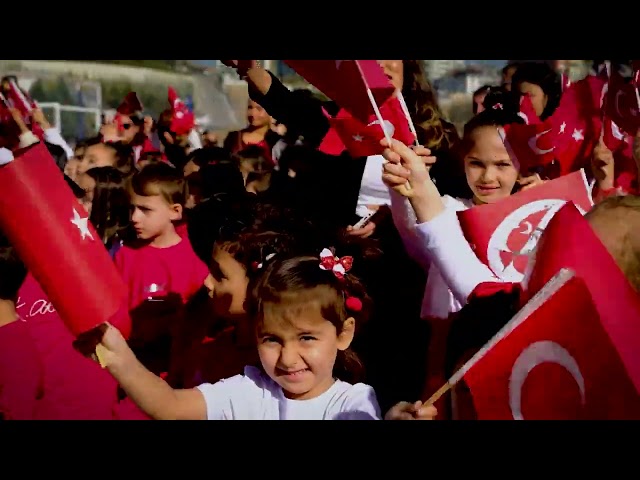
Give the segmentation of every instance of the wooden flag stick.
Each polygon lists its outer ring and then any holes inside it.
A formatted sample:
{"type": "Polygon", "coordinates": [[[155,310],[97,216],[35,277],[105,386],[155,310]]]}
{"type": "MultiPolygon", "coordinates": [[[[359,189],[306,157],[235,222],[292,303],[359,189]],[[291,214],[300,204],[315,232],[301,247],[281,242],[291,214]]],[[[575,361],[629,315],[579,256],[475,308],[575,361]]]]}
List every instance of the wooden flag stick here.
{"type": "Polygon", "coordinates": [[[432,395],[429,399],[425,401],[425,405],[431,406],[446,393],[464,378],[464,377],[496,344],[502,340],[512,332],[519,326],[551,296],[559,290],[564,285],[576,275],[571,269],[562,269],[542,287],[495,336],[490,340],[468,361],[457,371],[453,374],[445,384],[432,395]]]}
{"type": "Polygon", "coordinates": [[[397,89],[397,97],[409,126],[410,129],[413,134],[415,139],[414,144],[419,146],[417,132],[414,124],[411,118],[410,113],[407,106],[404,98],[402,94],[401,90],[397,89]]]}
{"type": "MultiPolygon", "coordinates": [[[[367,88],[367,93],[371,104],[384,135],[390,147],[391,147],[392,138],[389,133],[385,127],[384,120],[371,90],[370,88],[367,88]]],[[[404,185],[400,186],[399,191],[400,194],[407,197],[410,196],[411,186],[408,180],[404,185]]]]}
{"type": "Polygon", "coordinates": [[[443,386],[438,389],[424,404],[426,406],[431,406],[437,401],[454,386],[454,385],[449,382],[446,382],[443,386]]]}

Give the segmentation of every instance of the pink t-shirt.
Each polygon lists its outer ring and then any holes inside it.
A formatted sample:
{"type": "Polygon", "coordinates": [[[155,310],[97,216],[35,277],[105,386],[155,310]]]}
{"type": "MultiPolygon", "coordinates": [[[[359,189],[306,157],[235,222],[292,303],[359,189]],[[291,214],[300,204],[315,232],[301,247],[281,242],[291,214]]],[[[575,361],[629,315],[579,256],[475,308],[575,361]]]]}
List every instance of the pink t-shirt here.
{"type": "MultiPolygon", "coordinates": [[[[82,420],[133,419],[149,418],[136,408],[131,408],[118,402],[117,382],[109,373],[92,360],[85,357],[75,350],[72,345],[74,338],[62,321],[38,283],[32,276],[28,275],[19,293],[17,310],[27,326],[44,373],[42,389],[43,397],[39,404],[35,418],[40,419],[82,420]]],[[[15,341],[11,348],[17,351],[27,347],[27,341],[25,336],[21,342],[15,341]]]]}
{"type": "Polygon", "coordinates": [[[0,327],[0,418],[7,420],[28,420],[34,418],[36,412],[39,398],[42,394],[43,380],[43,370],[38,353],[26,322],[19,320],[0,327]]]}
{"type": "Polygon", "coordinates": [[[182,239],[178,244],[165,248],[159,248],[148,245],[138,248],[123,246],[117,253],[115,257],[115,263],[129,289],[129,306],[130,310],[135,308],[148,298],[156,296],[161,297],[173,293],[179,294],[184,304],[201,288],[205,279],[209,274],[207,266],[197,257],[188,240],[182,239]]]}

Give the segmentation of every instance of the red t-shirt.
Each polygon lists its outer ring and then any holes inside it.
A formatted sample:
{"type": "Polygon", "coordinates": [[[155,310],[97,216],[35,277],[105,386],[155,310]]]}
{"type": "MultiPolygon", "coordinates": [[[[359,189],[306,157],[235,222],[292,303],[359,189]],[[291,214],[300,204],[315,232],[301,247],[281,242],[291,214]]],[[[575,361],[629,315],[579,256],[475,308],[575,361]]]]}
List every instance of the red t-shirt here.
{"type": "Polygon", "coordinates": [[[185,304],[202,286],[205,279],[209,274],[208,267],[197,257],[188,240],[182,239],[178,244],[165,248],[158,248],[148,245],[138,248],[123,246],[117,253],[115,257],[115,263],[129,289],[129,308],[133,309],[149,298],[156,296],[164,296],[170,293],[178,293],[185,304]]]}
{"type": "Polygon", "coordinates": [[[0,327],[0,418],[7,420],[29,420],[35,417],[39,398],[43,392],[43,377],[44,373],[38,353],[26,322],[18,320],[0,327]]]}
{"type": "Polygon", "coordinates": [[[27,342],[31,341],[43,370],[42,383],[42,396],[35,415],[36,419],[82,420],[135,419],[149,418],[138,409],[126,405],[124,409],[118,400],[117,381],[94,361],[85,357],[74,349],[72,345],[74,338],[71,332],[67,329],[40,286],[32,276],[28,275],[19,293],[17,311],[24,321],[19,323],[28,326],[30,337],[24,335],[19,342],[16,338],[8,350],[11,355],[16,355],[22,350],[30,348],[27,342]]]}

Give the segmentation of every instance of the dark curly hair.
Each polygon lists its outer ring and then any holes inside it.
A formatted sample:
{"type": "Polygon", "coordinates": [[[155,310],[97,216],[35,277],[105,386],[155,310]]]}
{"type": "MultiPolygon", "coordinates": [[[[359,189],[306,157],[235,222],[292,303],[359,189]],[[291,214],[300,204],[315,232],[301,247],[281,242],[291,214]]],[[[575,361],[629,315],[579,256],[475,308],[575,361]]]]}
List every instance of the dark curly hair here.
{"type": "Polygon", "coordinates": [[[433,150],[447,150],[453,146],[459,138],[454,125],[445,120],[438,104],[434,90],[418,60],[403,60],[403,75],[404,79],[402,93],[411,117],[415,125],[419,143],[433,150]]]}

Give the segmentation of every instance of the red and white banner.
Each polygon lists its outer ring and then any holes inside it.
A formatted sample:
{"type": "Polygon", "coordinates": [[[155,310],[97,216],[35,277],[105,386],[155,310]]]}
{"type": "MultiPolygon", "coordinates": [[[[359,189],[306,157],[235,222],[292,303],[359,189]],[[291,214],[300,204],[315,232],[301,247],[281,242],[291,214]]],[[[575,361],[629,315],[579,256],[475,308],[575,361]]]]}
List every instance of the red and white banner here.
{"type": "Polygon", "coordinates": [[[503,281],[518,283],[523,280],[529,258],[546,226],[558,210],[567,202],[573,202],[584,213],[590,210],[593,204],[588,184],[583,169],[527,190],[519,192],[495,203],[478,206],[458,213],[460,224],[466,238],[480,260],[488,266],[503,281]]]}

